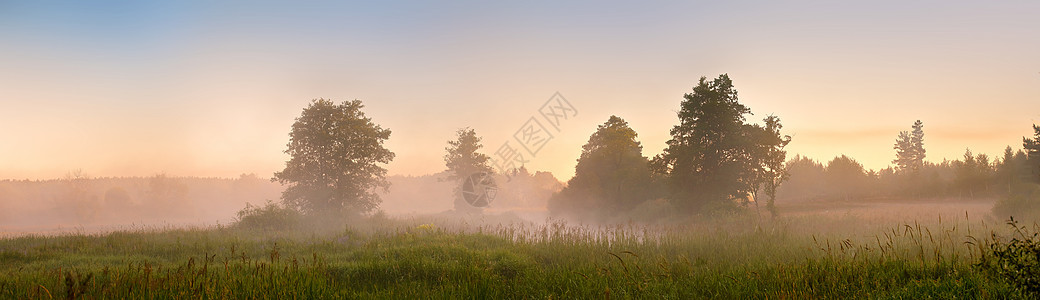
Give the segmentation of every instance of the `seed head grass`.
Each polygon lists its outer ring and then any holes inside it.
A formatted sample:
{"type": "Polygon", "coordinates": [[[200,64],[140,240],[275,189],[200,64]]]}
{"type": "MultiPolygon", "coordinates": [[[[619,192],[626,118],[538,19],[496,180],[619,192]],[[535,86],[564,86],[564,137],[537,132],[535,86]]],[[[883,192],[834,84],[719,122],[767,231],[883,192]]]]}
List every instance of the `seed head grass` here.
{"type": "Polygon", "coordinates": [[[715,298],[732,299],[755,298],[993,298],[1014,297],[1019,291],[974,267],[1003,232],[970,218],[883,225],[851,217],[794,216],[772,220],[738,216],[668,225],[617,224],[611,225],[581,225],[552,219],[542,223],[439,219],[434,217],[401,219],[381,218],[376,225],[347,224],[337,229],[307,229],[306,225],[280,231],[261,231],[235,227],[130,230],[91,234],[31,235],[0,239],[0,298],[66,299],[207,299],[484,298],[501,299],[668,298],[672,299],[715,298]]]}

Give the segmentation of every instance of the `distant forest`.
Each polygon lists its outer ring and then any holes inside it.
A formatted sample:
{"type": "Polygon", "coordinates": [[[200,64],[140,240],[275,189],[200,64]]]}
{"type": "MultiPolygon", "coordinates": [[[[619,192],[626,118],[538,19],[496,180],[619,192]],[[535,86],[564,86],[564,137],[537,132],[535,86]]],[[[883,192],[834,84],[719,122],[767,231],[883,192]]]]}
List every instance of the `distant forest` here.
{"type": "Polygon", "coordinates": [[[563,184],[550,172],[530,171],[523,166],[494,171],[493,157],[482,153],[481,138],[473,128],[459,128],[456,139],[447,141],[444,172],[421,176],[387,176],[385,167],[395,156],[384,144],[392,132],[364,116],[360,99],[337,104],[327,99],[315,99],[293,126],[287,153],[291,157],[283,171],[273,173],[274,179],[250,174],[231,179],[156,176],[144,178],[93,178],[74,171],[62,179],[38,181],[0,181],[0,226],[76,226],[84,224],[151,224],[155,221],[193,223],[233,222],[240,212],[265,212],[248,208],[263,205],[269,208],[338,218],[360,213],[412,214],[506,212],[568,218],[583,221],[646,221],[702,215],[747,213],[752,206],[774,217],[782,213],[775,204],[814,201],[892,201],[982,199],[995,202],[994,212],[1001,217],[1031,215],[1040,208],[1040,126],[1034,125],[1035,137],[1023,137],[1020,150],[1008,146],[1001,155],[991,156],[966,150],[961,159],[928,162],[924,123],[918,119],[907,131],[894,133],[893,166],[869,171],[853,158],[841,155],[825,162],[798,155],[788,158],[785,148],[793,139],[783,133],[779,116],[768,115],[759,123],[747,121],[752,110],[740,103],[731,79],[725,73],[714,79],[701,78],[691,93],[683,95],[677,115],[678,121],[659,155],[645,157],[638,135],[621,116],[612,115],[591,134],[576,162],[575,175],[563,184]],[[472,205],[463,201],[459,183],[474,174],[491,174],[498,187],[486,190],[490,205],[472,205]]]}
{"type": "MultiPolygon", "coordinates": [[[[202,223],[231,222],[234,215],[248,203],[258,205],[268,201],[277,201],[283,189],[279,184],[252,174],[244,174],[238,178],[169,177],[161,174],[150,177],[91,178],[74,171],[62,179],[46,180],[0,180],[0,226],[33,227],[60,225],[70,227],[86,224],[157,224],[156,219],[171,223],[202,223]]],[[[967,150],[961,159],[936,163],[923,160],[917,170],[902,170],[897,165],[878,170],[868,170],[851,157],[842,155],[825,162],[798,155],[786,161],[785,168],[790,177],[778,187],[777,200],[782,203],[817,201],[872,201],[959,200],[972,199],[999,200],[995,212],[999,214],[1009,214],[1040,199],[1037,188],[1038,175],[1027,151],[1022,149],[1016,150],[1009,146],[1001,156],[992,156],[967,150]]],[[[381,210],[394,214],[429,214],[452,210],[454,181],[448,181],[445,172],[421,176],[390,176],[391,191],[382,195],[381,210]]],[[[489,210],[493,212],[512,211],[545,211],[552,195],[559,192],[565,185],[548,172],[538,171],[532,173],[521,167],[516,176],[499,178],[503,188],[489,210]]],[[[660,201],[648,201],[644,206],[661,205],[660,201]]]]}
{"type": "Polygon", "coordinates": [[[205,224],[212,225],[219,221],[230,222],[236,211],[242,209],[246,202],[260,203],[268,199],[277,199],[282,187],[254,175],[243,175],[235,179],[184,177],[172,177],[161,174],[149,177],[92,178],[80,172],[73,172],[61,179],[32,181],[28,180],[10,180],[0,181],[0,227],[37,228],[64,226],[69,229],[85,225],[122,225],[205,224]]]}

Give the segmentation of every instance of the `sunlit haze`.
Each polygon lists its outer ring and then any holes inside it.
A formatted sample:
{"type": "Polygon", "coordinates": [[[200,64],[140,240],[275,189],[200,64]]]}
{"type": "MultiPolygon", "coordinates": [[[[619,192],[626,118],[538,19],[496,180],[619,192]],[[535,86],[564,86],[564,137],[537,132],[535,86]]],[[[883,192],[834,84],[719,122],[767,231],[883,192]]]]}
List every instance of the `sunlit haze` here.
{"type": "Polygon", "coordinates": [[[219,4],[211,1],[89,3],[3,2],[0,10],[0,179],[56,179],[73,170],[101,177],[154,175],[235,177],[246,172],[268,177],[285,166],[289,127],[311,99],[363,100],[367,116],[393,132],[386,146],[398,155],[388,167],[390,174],[422,175],[444,171],[443,150],[458,128],[473,127],[483,139],[485,154],[494,152],[557,91],[578,110],[526,167],[550,171],[564,181],[574,175],[574,163],[590,134],[612,114],[622,117],[637,131],[647,157],[662,152],[681,100],[701,78],[729,74],[756,121],[770,114],[778,115],[793,140],[787,151],[825,161],[843,153],[876,170],[891,165],[895,137],[919,119],[925,123],[927,161],[959,158],[969,146],[973,152],[998,155],[1009,145],[1018,150],[1040,116],[1040,3],[1033,1],[967,2],[933,1],[875,1],[858,4],[819,2],[636,3],[528,1],[509,4],[476,1],[349,4],[337,2],[219,4]]]}

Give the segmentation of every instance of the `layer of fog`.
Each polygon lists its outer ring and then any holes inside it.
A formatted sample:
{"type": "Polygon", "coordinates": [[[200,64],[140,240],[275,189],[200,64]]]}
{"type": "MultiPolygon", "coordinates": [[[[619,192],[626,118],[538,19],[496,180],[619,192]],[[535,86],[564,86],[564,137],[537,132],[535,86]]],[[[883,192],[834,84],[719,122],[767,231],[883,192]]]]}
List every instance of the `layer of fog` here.
{"type": "MultiPolygon", "coordinates": [[[[0,181],[0,236],[73,232],[88,233],[121,230],[203,227],[233,224],[237,219],[237,213],[248,205],[263,205],[268,202],[278,202],[284,187],[276,182],[251,174],[232,179],[218,178],[173,177],[162,174],[144,178],[92,178],[82,175],[70,175],[62,179],[35,181],[0,181]]],[[[421,176],[390,176],[391,189],[380,193],[382,202],[377,210],[391,217],[404,218],[424,216],[456,217],[454,199],[459,183],[447,179],[446,173],[421,176]]],[[[510,219],[532,222],[544,222],[548,216],[546,204],[551,194],[562,188],[563,184],[546,171],[498,178],[498,192],[491,206],[483,209],[482,214],[489,216],[506,216],[510,219]]]]}
{"type": "MultiPolygon", "coordinates": [[[[284,187],[279,184],[255,175],[243,175],[235,179],[175,177],[160,175],[144,178],[91,178],[79,175],[71,175],[62,179],[39,181],[0,181],[0,235],[51,234],[66,232],[97,232],[194,226],[206,227],[233,224],[239,211],[249,204],[262,205],[269,201],[277,202],[284,187]]],[[[797,195],[790,195],[777,200],[784,217],[822,216],[835,219],[866,220],[884,226],[942,219],[950,220],[954,218],[1001,222],[990,213],[994,199],[931,198],[927,199],[893,199],[807,200],[797,195]]],[[[389,216],[403,219],[410,218],[471,219],[475,216],[455,213],[454,201],[458,183],[447,179],[446,173],[419,176],[390,176],[391,190],[381,193],[382,202],[378,210],[389,216]]],[[[546,205],[552,194],[562,188],[564,184],[546,172],[525,173],[518,176],[498,177],[499,189],[493,204],[481,212],[490,219],[544,224],[551,219],[546,205]]],[[[588,220],[568,220],[564,216],[563,220],[577,225],[588,220]]],[[[761,212],[752,203],[749,213],[761,212]]]]}

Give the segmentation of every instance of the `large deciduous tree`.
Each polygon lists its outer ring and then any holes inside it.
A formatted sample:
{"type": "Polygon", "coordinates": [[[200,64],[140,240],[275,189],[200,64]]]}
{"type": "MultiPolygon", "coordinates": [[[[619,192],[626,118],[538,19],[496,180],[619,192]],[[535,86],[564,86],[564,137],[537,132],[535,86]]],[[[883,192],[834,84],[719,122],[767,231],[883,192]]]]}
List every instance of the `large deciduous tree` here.
{"type": "Polygon", "coordinates": [[[592,215],[603,217],[612,217],[629,210],[655,195],[651,183],[651,176],[647,158],[642,155],[642,146],[636,139],[638,135],[621,117],[610,116],[608,120],[597,128],[583,148],[575,169],[575,175],[564,189],[550,199],[549,208],[553,214],[592,215]]]}
{"type": "MultiPolygon", "coordinates": [[[[456,131],[457,139],[448,141],[448,145],[445,149],[446,153],[444,157],[446,166],[449,172],[449,177],[452,181],[459,182],[474,174],[483,172],[491,174],[492,170],[488,163],[490,159],[487,155],[477,152],[482,148],[481,139],[476,133],[474,129],[464,128],[456,131]]],[[[475,212],[480,211],[480,208],[473,207],[464,200],[459,186],[455,187],[454,208],[458,211],[475,212]]]]}
{"type": "Polygon", "coordinates": [[[326,99],[315,99],[295,121],[290,132],[290,140],[285,151],[291,157],[283,170],[274,174],[274,180],[288,186],[282,194],[283,203],[309,214],[322,214],[341,216],[350,213],[367,213],[378,207],[380,200],[376,189],[388,190],[390,184],[386,179],[386,170],[383,165],[390,163],[395,155],[383,145],[392,132],[376,124],[362,112],[363,105],[360,100],[346,101],[338,104],[326,99]]]}
{"type": "Polygon", "coordinates": [[[673,192],[672,199],[677,206],[691,212],[731,207],[741,199],[745,204],[767,176],[778,184],[783,179],[776,158],[781,156],[783,146],[789,142],[789,137],[779,137],[779,118],[766,118],[767,126],[763,126],[745,123],[745,115],[751,114],[750,109],[740,103],[732,81],[728,75],[724,74],[710,81],[702,77],[692,93],[685,94],[678,113],[679,123],[671,131],[672,136],[662,154],[656,156],[652,162],[653,171],[663,174],[667,177],[673,192]]]}

